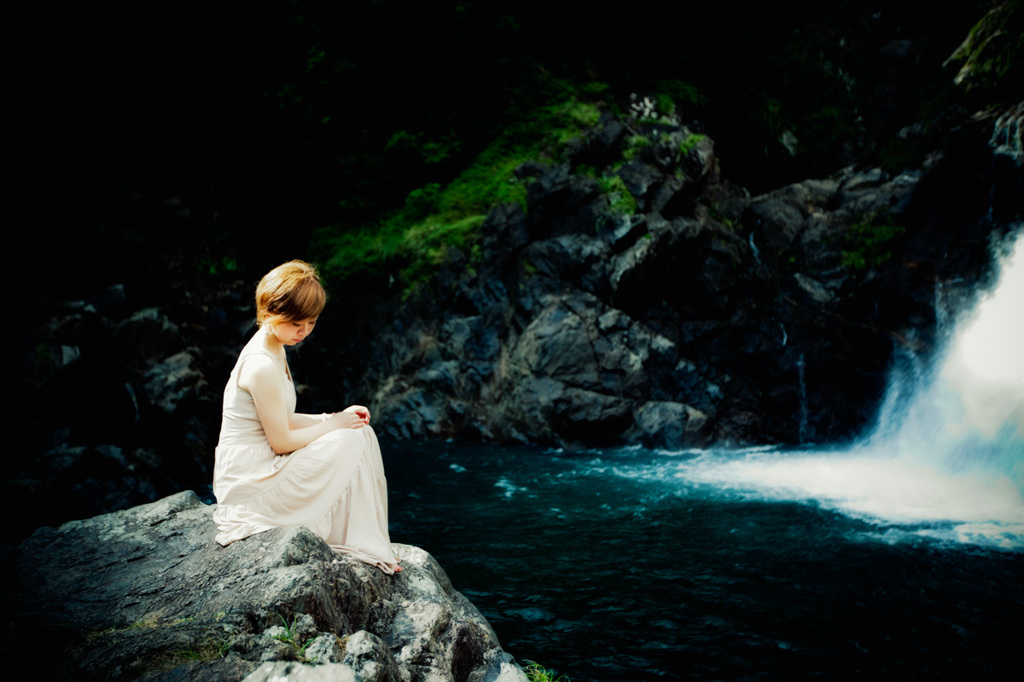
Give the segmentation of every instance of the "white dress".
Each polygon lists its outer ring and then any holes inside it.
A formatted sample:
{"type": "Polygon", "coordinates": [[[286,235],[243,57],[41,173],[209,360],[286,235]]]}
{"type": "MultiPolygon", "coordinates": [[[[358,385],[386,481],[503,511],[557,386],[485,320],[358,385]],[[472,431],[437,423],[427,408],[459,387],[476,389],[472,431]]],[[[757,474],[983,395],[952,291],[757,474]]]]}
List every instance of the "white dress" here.
{"type": "MultiPolygon", "coordinates": [[[[371,427],[335,430],[286,455],[276,455],[268,441],[258,417],[252,396],[238,385],[240,370],[246,359],[257,353],[267,355],[279,367],[281,362],[260,348],[256,338],[243,349],[225,388],[220,438],[216,451],[213,488],[218,504],[213,516],[218,528],[217,542],[224,545],[276,527],[305,526],[323,538],[331,547],[392,574],[397,563],[392,550],[388,530],[387,486],[378,442],[371,427]]],[[[294,414],[296,399],[294,385],[286,367],[281,367],[287,378],[282,384],[289,418],[294,414]]]]}

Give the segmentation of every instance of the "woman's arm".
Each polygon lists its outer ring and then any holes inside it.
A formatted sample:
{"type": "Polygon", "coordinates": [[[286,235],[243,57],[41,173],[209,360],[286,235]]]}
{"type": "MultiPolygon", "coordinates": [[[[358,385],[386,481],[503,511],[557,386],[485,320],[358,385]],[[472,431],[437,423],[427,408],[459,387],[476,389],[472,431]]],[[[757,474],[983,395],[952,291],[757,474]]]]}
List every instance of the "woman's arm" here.
{"type": "Polygon", "coordinates": [[[315,415],[311,414],[295,413],[289,421],[289,428],[296,429],[315,425],[324,421],[330,414],[315,415]]]}
{"type": "MultiPolygon", "coordinates": [[[[314,425],[320,423],[335,413],[314,414],[294,413],[289,423],[291,429],[295,429],[314,425]]],[[[361,418],[363,424],[369,424],[370,416],[368,409],[362,406],[354,405],[343,410],[346,412],[352,412],[361,418]]]]}
{"type": "Polygon", "coordinates": [[[271,358],[257,354],[246,359],[239,376],[239,386],[248,391],[253,398],[257,413],[268,441],[275,453],[286,454],[298,449],[331,431],[343,428],[358,428],[366,424],[360,416],[351,412],[337,413],[322,421],[309,422],[300,420],[304,425],[296,424],[297,428],[293,428],[289,421],[281,384],[285,379],[271,358]]]}

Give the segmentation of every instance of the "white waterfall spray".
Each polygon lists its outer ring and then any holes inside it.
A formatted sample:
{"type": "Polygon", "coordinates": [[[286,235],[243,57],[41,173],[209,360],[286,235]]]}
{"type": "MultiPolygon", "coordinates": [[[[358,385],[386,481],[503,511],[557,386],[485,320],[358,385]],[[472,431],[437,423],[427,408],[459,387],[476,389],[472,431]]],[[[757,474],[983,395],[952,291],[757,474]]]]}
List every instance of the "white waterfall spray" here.
{"type": "MultiPolygon", "coordinates": [[[[899,429],[894,433],[879,432],[866,443],[872,448],[892,447],[899,456],[932,461],[954,470],[986,469],[1003,471],[1024,491],[1024,355],[1021,351],[1024,328],[1024,232],[1019,231],[1001,262],[997,288],[981,298],[970,315],[959,320],[933,376],[917,392],[914,398],[898,416],[899,429]]],[[[893,415],[883,414],[881,419],[894,422],[893,415]]]]}

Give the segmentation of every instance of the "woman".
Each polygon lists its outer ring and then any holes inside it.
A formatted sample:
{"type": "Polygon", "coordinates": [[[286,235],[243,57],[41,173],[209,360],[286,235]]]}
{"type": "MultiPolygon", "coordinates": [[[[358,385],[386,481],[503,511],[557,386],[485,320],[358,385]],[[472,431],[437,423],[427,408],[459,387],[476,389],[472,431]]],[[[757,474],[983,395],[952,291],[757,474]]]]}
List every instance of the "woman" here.
{"type": "Polygon", "coordinates": [[[213,515],[219,531],[216,539],[222,546],[274,527],[303,525],[323,537],[332,548],[349,554],[390,574],[401,570],[391,548],[388,531],[386,482],[377,438],[369,425],[370,411],[357,404],[337,413],[317,415],[295,413],[296,396],[284,349],[301,343],[311,332],[326,302],[325,292],[313,267],[301,261],[290,261],[270,271],[259,283],[256,294],[258,331],[243,348],[225,388],[221,432],[216,454],[213,489],[219,505],[213,515]]]}

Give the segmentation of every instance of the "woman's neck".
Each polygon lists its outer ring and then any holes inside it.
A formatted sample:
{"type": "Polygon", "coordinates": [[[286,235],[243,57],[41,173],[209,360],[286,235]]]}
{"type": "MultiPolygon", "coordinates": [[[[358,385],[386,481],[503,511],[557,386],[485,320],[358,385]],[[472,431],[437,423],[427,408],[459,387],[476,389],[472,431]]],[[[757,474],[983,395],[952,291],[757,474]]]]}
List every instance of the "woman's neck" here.
{"type": "Polygon", "coordinates": [[[266,349],[278,356],[284,357],[284,345],[274,334],[272,328],[268,323],[261,326],[261,332],[264,338],[263,343],[266,349]]]}

